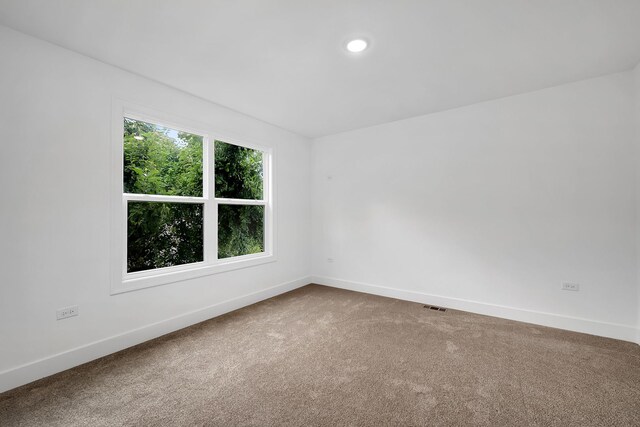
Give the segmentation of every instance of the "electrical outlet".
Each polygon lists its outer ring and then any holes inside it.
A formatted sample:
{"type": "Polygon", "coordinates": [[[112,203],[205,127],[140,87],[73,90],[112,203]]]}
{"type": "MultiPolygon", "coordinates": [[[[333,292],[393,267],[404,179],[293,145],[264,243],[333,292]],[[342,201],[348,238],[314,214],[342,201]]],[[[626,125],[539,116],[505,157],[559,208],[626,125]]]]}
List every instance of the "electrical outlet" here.
{"type": "Polygon", "coordinates": [[[77,306],[72,306],[56,310],[57,320],[59,320],[64,319],[70,317],[77,316],[78,314],[78,306],[76,305],[77,306]]]}
{"type": "Polygon", "coordinates": [[[332,258],[327,258],[327,262],[329,263],[333,263],[334,261],[334,259],[332,258]]]}
{"type": "Polygon", "coordinates": [[[562,282],[561,287],[562,290],[573,291],[579,291],[579,285],[578,283],[566,282],[562,282]]]}

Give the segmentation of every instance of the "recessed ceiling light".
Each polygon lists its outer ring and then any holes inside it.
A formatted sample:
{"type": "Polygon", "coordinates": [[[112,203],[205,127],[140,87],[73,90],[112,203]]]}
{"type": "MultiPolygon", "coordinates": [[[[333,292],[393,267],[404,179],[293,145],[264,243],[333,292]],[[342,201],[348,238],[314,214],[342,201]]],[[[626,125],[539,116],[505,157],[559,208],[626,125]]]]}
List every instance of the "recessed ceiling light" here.
{"type": "Polygon", "coordinates": [[[363,51],[367,48],[368,44],[366,40],[360,39],[355,39],[347,43],[346,47],[348,51],[354,53],[358,53],[363,51]]]}

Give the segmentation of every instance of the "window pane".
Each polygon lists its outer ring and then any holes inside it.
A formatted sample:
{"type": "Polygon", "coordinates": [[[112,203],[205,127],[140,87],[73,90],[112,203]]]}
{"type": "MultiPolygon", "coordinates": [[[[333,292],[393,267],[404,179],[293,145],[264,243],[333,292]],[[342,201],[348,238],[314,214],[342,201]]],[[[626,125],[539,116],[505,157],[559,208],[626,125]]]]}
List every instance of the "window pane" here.
{"type": "Polygon", "coordinates": [[[164,203],[159,202],[128,202],[127,272],[132,272],[191,263],[203,261],[203,212],[204,208],[202,204],[164,203]]]}
{"type": "Polygon", "coordinates": [[[215,141],[215,196],[219,198],[248,199],[259,200],[263,200],[263,153],[260,151],[234,145],[219,141],[215,141]]]}
{"type": "Polygon", "coordinates": [[[218,259],[264,252],[264,206],[230,205],[224,205],[222,204],[218,206],[218,259]]]}
{"type": "Polygon", "coordinates": [[[203,193],[203,137],[124,117],[124,192],[129,193],[160,195],[171,195],[201,197],[203,193]]]}

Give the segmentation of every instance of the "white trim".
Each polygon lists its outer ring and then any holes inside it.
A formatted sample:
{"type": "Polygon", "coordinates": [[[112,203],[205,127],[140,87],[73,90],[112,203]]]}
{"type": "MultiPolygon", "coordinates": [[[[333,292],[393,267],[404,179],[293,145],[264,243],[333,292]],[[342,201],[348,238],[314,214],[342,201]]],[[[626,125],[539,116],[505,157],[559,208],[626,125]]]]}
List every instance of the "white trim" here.
{"type": "Polygon", "coordinates": [[[241,199],[219,198],[215,198],[214,200],[217,204],[230,205],[254,205],[265,206],[268,202],[264,200],[248,199],[241,199]]]}
{"type": "Polygon", "coordinates": [[[125,193],[121,196],[127,201],[155,202],[174,203],[181,203],[202,204],[204,205],[207,200],[202,197],[176,196],[170,195],[153,195],[145,194],[125,193]]]}
{"type": "Polygon", "coordinates": [[[425,304],[431,304],[458,310],[512,320],[588,334],[623,340],[640,344],[635,326],[595,321],[587,319],[529,310],[468,300],[399,289],[328,277],[311,276],[312,283],[333,287],[425,304]]]}
{"type": "Polygon", "coordinates": [[[276,255],[262,254],[252,254],[223,259],[219,261],[219,264],[212,264],[208,265],[203,262],[182,265],[148,270],[127,274],[127,278],[121,280],[121,284],[117,288],[112,286],[111,295],[115,295],[132,291],[178,282],[228,271],[252,267],[277,261],[276,255]]]}
{"type": "Polygon", "coordinates": [[[214,263],[217,259],[217,254],[206,250],[206,248],[217,248],[218,236],[218,212],[217,205],[214,200],[215,190],[215,180],[214,176],[215,162],[215,150],[213,145],[208,137],[204,139],[203,154],[203,159],[210,159],[210,161],[203,161],[203,198],[205,198],[203,224],[203,237],[204,263],[209,265],[214,263]]]}
{"type": "Polygon", "coordinates": [[[96,359],[192,325],[290,291],[309,284],[309,277],[304,277],[212,305],[122,333],[78,347],[16,367],[0,372],[0,393],[96,359]]]}

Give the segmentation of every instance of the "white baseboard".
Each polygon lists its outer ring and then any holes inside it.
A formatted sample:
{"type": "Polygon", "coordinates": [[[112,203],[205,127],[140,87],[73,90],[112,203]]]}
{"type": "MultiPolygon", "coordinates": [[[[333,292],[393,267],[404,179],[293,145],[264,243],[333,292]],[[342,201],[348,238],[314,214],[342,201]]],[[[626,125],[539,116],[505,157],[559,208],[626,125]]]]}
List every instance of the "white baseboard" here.
{"type": "Polygon", "coordinates": [[[311,276],[312,283],[333,287],[426,304],[431,304],[468,312],[486,315],[561,329],[622,340],[640,344],[640,332],[635,327],[626,325],[602,322],[550,313],[534,311],[461,299],[374,285],[328,277],[311,276]]]}
{"type": "Polygon", "coordinates": [[[0,372],[0,393],[28,383],[82,364],[189,326],[221,315],[309,284],[310,278],[305,277],[278,285],[256,292],[235,298],[158,322],[120,334],[94,342],[60,353],[0,372]]]}

